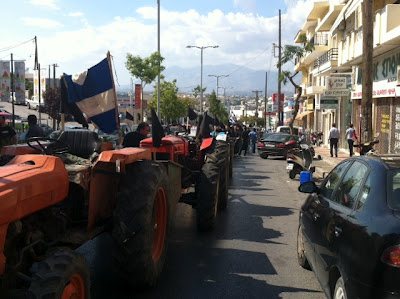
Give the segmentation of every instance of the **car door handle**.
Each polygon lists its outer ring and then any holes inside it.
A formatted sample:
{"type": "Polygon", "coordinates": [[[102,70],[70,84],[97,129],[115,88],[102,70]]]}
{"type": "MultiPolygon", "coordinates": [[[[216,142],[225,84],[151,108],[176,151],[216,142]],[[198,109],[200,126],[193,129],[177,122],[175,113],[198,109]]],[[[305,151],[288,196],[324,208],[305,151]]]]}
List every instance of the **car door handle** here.
{"type": "Polygon", "coordinates": [[[342,229],[336,226],[335,225],[334,233],[336,237],[339,237],[341,235],[342,231],[342,229]]]}
{"type": "Polygon", "coordinates": [[[317,213],[315,213],[314,216],[314,221],[317,221],[319,219],[320,215],[317,213]]]}

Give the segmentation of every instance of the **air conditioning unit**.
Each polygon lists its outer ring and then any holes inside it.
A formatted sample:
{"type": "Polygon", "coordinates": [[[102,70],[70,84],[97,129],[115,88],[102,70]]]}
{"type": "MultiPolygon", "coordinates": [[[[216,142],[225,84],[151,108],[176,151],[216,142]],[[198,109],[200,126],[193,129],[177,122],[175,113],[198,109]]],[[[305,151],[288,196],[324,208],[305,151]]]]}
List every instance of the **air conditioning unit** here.
{"type": "Polygon", "coordinates": [[[400,86],[400,65],[398,65],[397,68],[397,81],[396,85],[399,86],[400,86]]]}

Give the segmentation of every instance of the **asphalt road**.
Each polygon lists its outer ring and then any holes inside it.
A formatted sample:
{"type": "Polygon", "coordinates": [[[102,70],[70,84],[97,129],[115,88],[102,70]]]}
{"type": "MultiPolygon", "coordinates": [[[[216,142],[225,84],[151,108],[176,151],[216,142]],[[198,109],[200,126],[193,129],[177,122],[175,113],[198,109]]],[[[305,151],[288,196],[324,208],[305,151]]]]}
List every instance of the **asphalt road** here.
{"type": "Polygon", "coordinates": [[[306,196],[297,191],[299,181],[290,181],[285,169],[286,161],[280,158],[264,160],[257,155],[235,158],[234,171],[227,210],[219,214],[217,230],[211,233],[201,234],[196,233],[195,210],[184,204],[179,204],[174,222],[168,250],[166,265],[157,287],[149,292],[138,293],[121,285],[112,269],[111,252],[111,240],[106,234],[80,248],[91,264],[92,299],[113,298],[287,298],[312,299],[325,297],[313,272],[302,269],[297,263],[296,244],[299,209],[306,196]]]}

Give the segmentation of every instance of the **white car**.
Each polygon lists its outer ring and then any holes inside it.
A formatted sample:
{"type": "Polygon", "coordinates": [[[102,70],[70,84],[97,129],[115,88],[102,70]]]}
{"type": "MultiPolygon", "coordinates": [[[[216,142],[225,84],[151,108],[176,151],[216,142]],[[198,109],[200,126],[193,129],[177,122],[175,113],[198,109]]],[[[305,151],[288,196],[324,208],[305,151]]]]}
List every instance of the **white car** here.
{"type": "MultiPolygon", "coordinates": [[[[26,99],[26,105],[28,106],[28,110],[29,109],[39,110],[39,98],[37,96],[33,96],[29,99],[26,99]]],[[[40,104],[41,109],[44,109],[44,101],[43,98],[40,104]]]]}

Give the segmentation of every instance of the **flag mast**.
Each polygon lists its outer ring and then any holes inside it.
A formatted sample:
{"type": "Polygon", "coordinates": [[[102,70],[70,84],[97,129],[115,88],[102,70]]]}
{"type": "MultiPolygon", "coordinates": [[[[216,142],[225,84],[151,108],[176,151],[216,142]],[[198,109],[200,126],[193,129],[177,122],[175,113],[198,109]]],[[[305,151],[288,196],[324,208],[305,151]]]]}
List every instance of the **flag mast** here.
{"type": "Polygon", "coordinates": [[[113,91],[115,99],[115,114],[116,118],[117,130],[119,137],[119,144],[117,145],[121,146],[122,144],[122,133],[120,127],[120,121],[119,116],[118,103],[116,91],[114,82],[112,69],[112,65],[110,57],[110,51],[107,51],[107,59],[109,64],[110,72],[111,77],[113,86],[113,91]]]}

